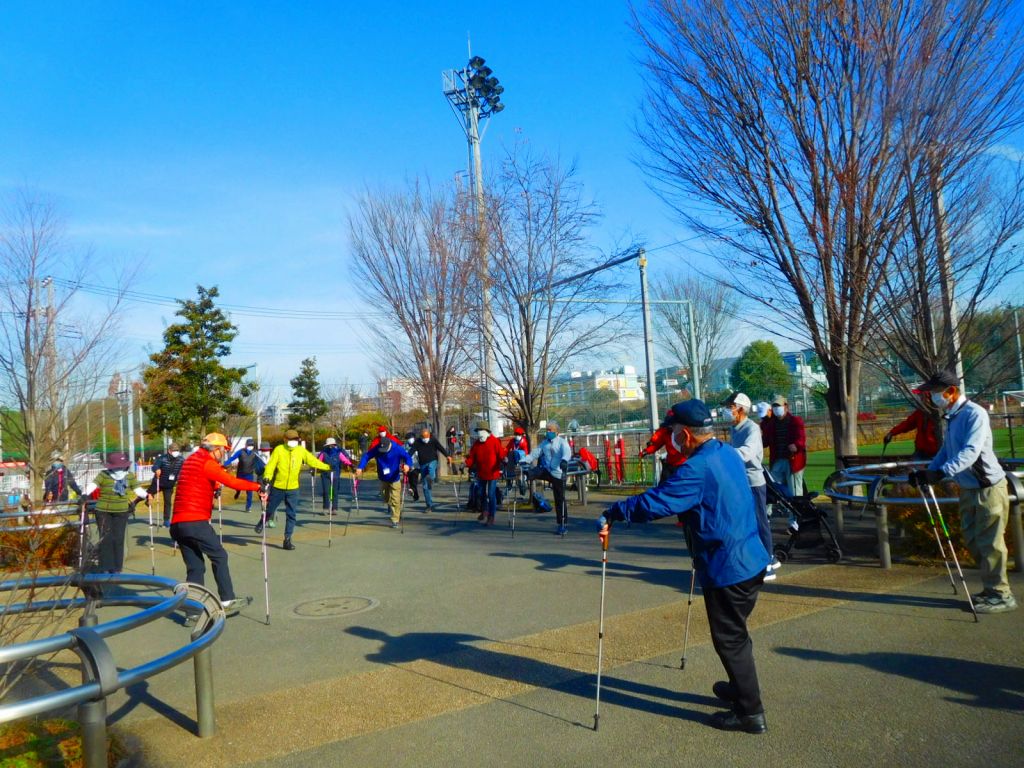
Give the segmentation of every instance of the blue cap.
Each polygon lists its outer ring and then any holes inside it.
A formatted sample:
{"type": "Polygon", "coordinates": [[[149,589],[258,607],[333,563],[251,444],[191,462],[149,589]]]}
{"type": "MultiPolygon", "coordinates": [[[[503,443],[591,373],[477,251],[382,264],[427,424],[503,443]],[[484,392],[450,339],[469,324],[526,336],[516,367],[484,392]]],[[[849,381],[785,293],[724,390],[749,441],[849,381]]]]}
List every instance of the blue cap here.
{"type": "Polygon", "coordinates": [[[666,421],[670,425],[676,423],[691,427],[704,427],[713,425],[713,419],[710,411],[704,402],[698,399],[690,399],[673,405],[666,421]]]}

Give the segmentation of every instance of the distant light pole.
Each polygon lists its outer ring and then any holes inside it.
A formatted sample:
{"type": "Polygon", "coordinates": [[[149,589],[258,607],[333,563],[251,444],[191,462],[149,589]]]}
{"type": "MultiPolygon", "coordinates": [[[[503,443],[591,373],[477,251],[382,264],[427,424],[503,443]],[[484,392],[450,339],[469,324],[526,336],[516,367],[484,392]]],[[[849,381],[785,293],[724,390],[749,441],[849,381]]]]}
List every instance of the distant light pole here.
{"type": "Polygon", "coordinates": [[[469,170],[474,184],[474,211],[477,227],[478,267],[482,293],[481,300],[481,319],[483,358],[482,406],[492,430],[499,438],[503,433],[493,389],[495,378],[495,363],[492,345],[493,323],[491,307],[489,258],[486,239],[482,170],[480,121],[505,109],[499,98],[504,90],[482,57],[474,55],[463,69],[454,69],[443,72],[443,91],[467,138],[469,155],[469,170]]]}

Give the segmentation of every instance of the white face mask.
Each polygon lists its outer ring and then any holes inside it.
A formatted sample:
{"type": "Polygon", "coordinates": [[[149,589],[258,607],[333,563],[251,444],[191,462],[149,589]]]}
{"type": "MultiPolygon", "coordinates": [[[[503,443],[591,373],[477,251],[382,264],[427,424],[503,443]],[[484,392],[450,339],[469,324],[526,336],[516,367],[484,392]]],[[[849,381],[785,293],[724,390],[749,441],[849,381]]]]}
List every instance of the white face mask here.
{"type": "Polygon", "coordinates": [[[477,433],[478,440],[483,441],[489,437],[490,433],[485,430],[479,430],[477,433]]]}
{"type": "Polygon", "coordinates": [[[387,439],[387,433],[382,432],[378,434],[378,439],[383,442],[387,439]]]}
{"type": "Polygon", "coordinates": [[[171,451],[169,456],[176,458],[180,456],[180,451],[171,451]]]}
{"type": "Polygon", "coordinates": [[[247,453],[251,453],[253,451],[253,447],[252,446],[248,446],[244,449],[247,453]]]}
{"type": "Polygon", "coordinates": [[[408,444],[411,445],[414,443],[414,438],[408,438],[407,441],[408,444]]]}
{"type": "Polygon", "coordinates": [[[125,470],[119,470],[117,471],[111,472],[111,477],[116,481],[124,479],[127,474],[125,470]]]}
{"type": "Polygon", "coordinates": [[[295,448],[299,445],[299,441],[295,440],[289,440],[286,445],[290,448],[295,448]]]}
{"type": "Polygon", "coordinates": [[[772,411],[773,415],[777,418],[784,418],[786,411],[784,406],[772,406],[772,411]]]}
{"type": "Polygon", "coordinates": [[[942,392],[932,392],[930,395],[932,403],[941,410],[946,410],[948,406],[947,400],[942,392]]]}
{"type": "Polygon", "coordinates": [[[731,420],[735,423],[739,423],[740,419],[740,414],[739,410],[730,410],[730,414],[731,420]]]}

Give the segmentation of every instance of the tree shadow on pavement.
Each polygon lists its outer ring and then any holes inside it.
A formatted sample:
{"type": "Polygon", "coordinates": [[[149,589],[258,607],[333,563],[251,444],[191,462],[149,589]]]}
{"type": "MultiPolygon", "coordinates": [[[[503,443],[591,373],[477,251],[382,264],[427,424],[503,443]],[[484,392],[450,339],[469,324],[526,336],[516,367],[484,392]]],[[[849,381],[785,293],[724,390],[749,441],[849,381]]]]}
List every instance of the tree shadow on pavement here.
{"type": "MultiPolygon", "coordinates": [[[[496,642],[481,636],[451,633],[409,633],[395,636],[373,628],[357,626],[344,630],[355,636],[380,642],[380,650],[364,657],[369,661],[392,665],[401,665],[420,660],[428,660],[432,663],[561,693],[593,701],[595,694],[595,675],[522,656],[479,647],[476,642],[496,642]]],[[[674,703],[718,707],[720,702],[711,697],[656,687],[609,675],[602,675],[601,702],[666,717],[702,722],[707,718],[703,712],[675,705],[674,703]]],[[[591,724],[568,720],[563,716],[492,695],[449,680],[439,680],[444,683],[455,686],[579,726],[591,728],[591,724]]],[[[405,668],[409,672],[430,677],[422,671],[405,668]]]]}
{"type": "Polygon", "coordinates": [[[1009,711],[1019,713],[1024,710],[1024,669],[969,660],[896,652],[872,652],[856,654],[837,654],[825,651],[787,647],[775,648],[777,653],[808,661],[842,664],[856,664],[882,673],[897,675],[962,694],[944,697],[948,701],[974,707],[1009,711]]]}

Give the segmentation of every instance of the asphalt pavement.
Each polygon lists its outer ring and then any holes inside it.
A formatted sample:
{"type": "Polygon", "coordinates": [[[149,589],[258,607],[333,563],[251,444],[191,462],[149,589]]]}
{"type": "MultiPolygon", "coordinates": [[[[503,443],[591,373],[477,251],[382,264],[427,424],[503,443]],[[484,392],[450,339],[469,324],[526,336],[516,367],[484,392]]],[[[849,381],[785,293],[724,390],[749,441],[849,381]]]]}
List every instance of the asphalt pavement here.
{"type": "MultiPolygon", "coordinates": [[[[884,572],[868,556],[827,565],[821,551],[799,550],[761,594],[751,625],[769,728],[766,736],[720,733],[705,723],[720,707],[710,688],[724,674],[710,643],[699,592],[693,606],[685,669],[680,669],[690,565],[679,529],[670,522],[614,529],[608,562],[607,609],[599,730],[594,729],[601,554],[593,523],[602,506],[594,496],[588,510],[571,506],[569,535],[556,536],[553,515],[517,511],[514,535],[508,507],[491,528],[455,507],[453,486],[440,482],[435,512],[407,500],[404,531],[391,529],[374,481],[363,480],[358,513],[348,494],[331,528],[305,490],[293,552],[282,550],[283,518],[269,532],[270,621],[267,625],[260,543],[252,528],[258,518],[226,495],[223,531],[237,592],[254,596],[254,603],[230,621],[214,650],[218,732],[211,740],[196,737],[192,665],[182,665],[110,699],[111,720],[147,766],[545,766],[792,765],[1017,766],[1024,762],[1024,611],[973,620],[940,568],[900,566],[884,572]]],[[[119,667],[130,667],[186,642],[188,632],[179,619],[168,619],[118,637],[111,644],[119,667]]],[[[164,533],[157,540],[157,573],[183,579],[184,566],[164,533]]],[[[128,568],[149,573],[146,525],[134,524],[128,568]]],[[[1018,597],[1024,596],[1024,578],[1011,575],[1018,597]]]]}

